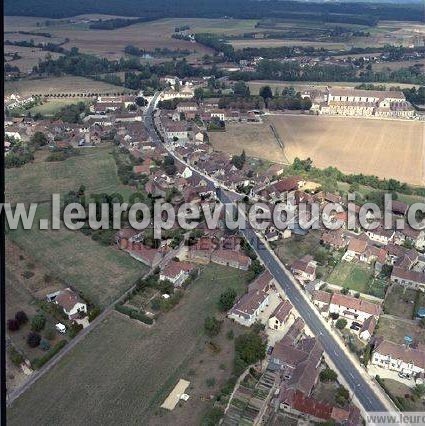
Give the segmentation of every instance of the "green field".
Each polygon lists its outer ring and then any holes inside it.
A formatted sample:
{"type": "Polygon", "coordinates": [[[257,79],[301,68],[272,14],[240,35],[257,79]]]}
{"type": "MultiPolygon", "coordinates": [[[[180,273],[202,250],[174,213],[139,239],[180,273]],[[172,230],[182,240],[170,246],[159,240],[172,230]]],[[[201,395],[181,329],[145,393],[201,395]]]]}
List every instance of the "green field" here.
{"type": "Polygon", "coordinates": [[[67,285],[71,285],[81,291],[85,297],[97,304],[106,305],[110,303],[134,284],[135,280],[146,272],[147,268],[141,263],[135,260],[125,253],[112,246],[103,246],[93,240],[79,231],[72,231],[65,228],[63,223],[60,230],[42,230],[38,229],[39,218],[51,218],[50,206],[42,203],[37,209],[34,226],[31,230],[23,230],[22,228],[8,232],[8,237],[25,251],[31,255],[35,262],[40,262],[53,275],[61,278],[67,285]]]}
{"type": "MultiPolygon", "coordinates": [[[[153,327],[149,328],[136,321],[125,318],[115,312],[94,330],[50,371],[35,383],[33,387],[16,401],[8,412],[10,425],[27,425],[30,418],[32,423],[41,425],[56,424],[199,424],[200,417],[211,404],[201,401],[201,396],[215,393],[228,377],[232,369],[233,351],[233,342],[225,337],[225,330],[215,339],[222,349],[219,354],[208,351],[207,340],[203,333],[203,323],[206,316],[217,312],[217,301],[220,293],[227,287],[234,287],[239,293],[244,292],[246,272],[210,264],[188,288],[180,304],[170,312],[161,316],[153,327]],[[190,399],[170,413],[157,409],[181,377],[191,381],[189,389],[190,399]],[[205,383],[207,377],[215,377],[217,385],[209,389],[205,383]],[[222,363],[226,365],[225,369],[219,368],[222,363]]],[[[236,334],[240,328],[226,320],[224,328],[235,327],[236,334]]]]}
{"type": "Polygon", "coordinates": [[[342,261],[335,267],[328,279],[328,283],[348,288],[351,290],[362,293],[369,293],[369,282],[371,278],[372,271],[363,265],[342,261]]]}
{"type": "Polygon", "coordinates": [[[57,99],[49,99],[44,103],[40,105],[35,106],[29,110],[33,114],[39,113],[45,116],[53,116],[63,108],[70,105],[76,104],[79,102],[83,102],[87,103],[89,102],[87,98],[71,97],[73,98],[57,99]]]}
{"type": "Polygon", "coordinates": [[[34,162],[27,164],[20,168],[7,169],[5,179],[5,200],[12,203],[23,202],[49,201],[53,193],[65,193],[71,190],[77,190],[82,185],[86,185],[86,194],[106,192],[110,193],[119,192],[127,196],[130,192],[130,187],[120,184],[116,171],[116,167],[112,152],[112,145],[99,147],[79,149],[80,155],[68,159],[60,162],[46,162],[47,151],[36,153],[34,162]]]}

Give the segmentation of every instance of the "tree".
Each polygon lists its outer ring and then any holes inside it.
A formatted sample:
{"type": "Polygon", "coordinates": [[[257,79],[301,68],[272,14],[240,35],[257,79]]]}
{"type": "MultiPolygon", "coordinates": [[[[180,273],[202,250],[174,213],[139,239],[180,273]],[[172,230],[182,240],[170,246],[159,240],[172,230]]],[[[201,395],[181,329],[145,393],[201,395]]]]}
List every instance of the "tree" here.
{"type": "Polygon", "coordinates": [[[221,322],[214,317],[208,316],[205,320],[204,325],[204,329],[206,333],[209,337],[213,337],[218,335],[220,331],[221,327],[221,322]]]}
{"type": "Polygon", "coordinates": [[[7,323],[8,325],[8,330],[11,331],[15,331],[19,330],[20,326],[19,322],[15,319],[9,319],[7,323]]]}
{"type": "Polygon", "coordinates": [[[31,330],[36,332],[40,331],[45,327],[46,319],[44,315],[42,314],[38,314],[32,318],[31,325],[31,330]]]}
{"type": "Polygon", "coordinates": [[[23,311],[19,311],[15,313],[15,319],[20,323],[18,324],[22,325],[28,322],[28,318],[25,312],[23,311]]]}
{"type": "Polygon", "coordinates": [[[34,348],[38,346],[39,345],[41,340],[41,337],[38,333],[34,332],[30,332],[27,337],[27,343],[30,347],[34,348]]]}
{"type": "Polygon", "coordinates": [[[264,100],[265,101],[268,99],[272,99],[273,97],[273,93],[271,88],[269,87],[271,86],[264,86],[260,88],[259,94],[264,100]]]}
{"type": "Polygon", "coordinates": [[[201,420],[201,426],[214,426],[218,425],[220,421],[224,414],[223,410],[219,408],[215,407],[211,407],[205,414],[201,420]]]}
{"type": "Polygon", "coordinates": [[[234,84],[233,89],[233,91],[236,96],[247,97],[251,96],[250,95],[250,90],[248,85],[243,81],[238,81],[234,84]]]}
{"type": "Polygon", "coordinates": [[[337,373],[333,370],[328,367],[325,368],[325,369],[320,372],[320,380],[323,382],[333,382],[337,380],[337,373]]]}
{"type": "Polygon", "coordinates": [[[345,328],[347,324],[347,320],[343,318],[341,318],[336,321],[335,325],[337,329],[341,330],[345,328]]]}
{"type": "Polygon", "coordinates": [[[41,349],[45,351],[49,350],[51,346],[49,342],[46,340],[42,339],[40,342],[40,345],[39,345],[41,349]]]}
{"type": "Polygon", "coordinates": [[[140,107],[142,107],[146,105],[148,104],[146,103],[148,103],[146,99],[142,97],[136,97],[135,100],[136,105],[140,107]]]}
{"type": "Polygon", "coordinates": [[[227,311],[232,308],[233,305],[237,295],[236,291],[233,289],[229,288],[220,294],[219,302],[218,303],[220,310],[225,311],[227,311]]]}
{"type": "Polygon", "coordinates": [[[48,141],[46,135],[42,132],[38,131],[34,133],[30,140],[30,143],[36,147],[46,146],[44,145],[46,145],[48,141]]]}
{"type": "Polygon", "coordinates": [[[253,332],[249,332],[251,333],[246,333],[239,336],[235,339],[235,349],[240,359],[244,361],[248,365],[256,362],[265,358],[266,349],[266,345],[260,336],[253,332]]]}
{"type": "Polygon", "coordinates": [[[349,289],[345,287],[344,286],[341,290],[341,293],[345,295],[349,294],[349,289]]]}
{"type": "Polygon", "coordinates": [[[371,353],[372,349],[370,344],[367,344],[365,348],[364,347],[363,358],[363,363],[367,368],[367,366],[369,362],[371,357],[371,353]]]}
{"type": "Polygon", "coordinates": [[[22,354],[16,350],[13,346],[10,346],[8,350],[9,356],[11,361],[14,365],[18,366],[24,362],[24,358],[22,354]]]}

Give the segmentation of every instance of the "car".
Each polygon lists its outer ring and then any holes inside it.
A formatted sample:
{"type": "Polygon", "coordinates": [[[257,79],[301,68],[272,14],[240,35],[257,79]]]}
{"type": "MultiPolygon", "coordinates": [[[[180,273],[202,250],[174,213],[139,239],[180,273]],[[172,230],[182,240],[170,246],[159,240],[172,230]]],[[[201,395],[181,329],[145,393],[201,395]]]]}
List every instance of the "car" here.
{"type": "Polygon", "coordinates": [[[354,326],[361,328],[362,326],[360,323],[356,322],[352,322],[352,325],[356,325],[354,326]]]}
{"type": "Polygon", "coordinates": [[[400,378],[404,378],[406,379],[410,377],[408,375],[401,372],[399,372],[398,375],[400,378]]]}
{"type": "Polygon", "coordinates": [[[274,347],[273,346],[269,346],[267,349],[267,354],[270,355],[271,355],[272,352],[274,347]]]}
{"type": "Polygon", "coordinates": [[[357,331],[361,330],[360,329],[360,328],[353,324],[350,326],[350,329],[357,331]]]}

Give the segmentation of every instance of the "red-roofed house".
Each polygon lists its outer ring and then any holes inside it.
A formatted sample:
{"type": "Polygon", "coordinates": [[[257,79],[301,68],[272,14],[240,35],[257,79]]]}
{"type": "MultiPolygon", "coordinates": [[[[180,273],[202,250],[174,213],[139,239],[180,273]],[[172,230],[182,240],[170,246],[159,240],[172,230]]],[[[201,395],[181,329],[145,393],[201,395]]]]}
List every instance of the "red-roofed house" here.
{"type": "Polygon", "coordinates": [[[228,266],[247,271],[251,263],[251,259],[247,256],[238,251],[234,250],[219,249],[212,252],[211,257],[212,262],[226,266],[228,266]]]}
{"type": "Polygon", "coordinates": [[[189,276],[190,272],[194,269],[193,265],[187,262],[180,262],[172,260],[164,267],[160,274],[159,279],[163,281],[167,280],[173,283],[174,287],[180,287],[189,276]]]}
{"type": "Polygon", "coordinates": [[[269,302],[269,294],[261,290],[255,290],[257,291],[252,291],[245,294],[240,298],[228,313],[228,317],[245,326],[250,326],[255,323],[258,318],[259,314],[268,306],[269,302]]]}
{"type": "Polygon", "coordinates": [[[87,314],[87,306],[85,302],[79,297],[79,295],[69,288],[65,289],[47,296],[49,301],[52,301],[61,307],[70,320],[78,318],[83,314],[87,314]]]}
{"type": "Polygon", "coordinates": [[[297,279],[302,282],[315,280],[316,276],[316,270],[317,264],[310,255],[307,255],[297,260],[291,265],[291,271],[297,279]]]}
{"type": "Polygon", "coordinates": [[[381,312],[381,306],[361,299],[338,293],[331,294],[332,295],[329,307],[329,312],[338,314],[346,319],[353,320],[362,324],[371,316],[377,317],[378,318],[381,312]]]}

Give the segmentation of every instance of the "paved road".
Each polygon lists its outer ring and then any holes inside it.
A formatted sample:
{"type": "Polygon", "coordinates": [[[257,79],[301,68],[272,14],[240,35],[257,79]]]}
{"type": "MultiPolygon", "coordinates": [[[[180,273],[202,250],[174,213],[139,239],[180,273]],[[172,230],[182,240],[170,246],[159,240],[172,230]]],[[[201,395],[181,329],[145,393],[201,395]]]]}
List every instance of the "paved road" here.
{"type": "MultiPolygon", "coordinates": [[[[315,309],[302,295],[302,291],[291,279],[289,274],[275,258],[273,254],[260,242],[255,232],[251,229],[247,229],[242,231],[245,237],[251,244],[259,257],[284,291],[291,302],[312,332],[321,343],[325,351],[343,377],[350,388],[362,405],[366,411],[387,411],[387,408],[382,401],[382,396],[376,394],[368,382],[359,371],[341,347],[338,341],[324,325],[320,319],[315,309]]],[[[161,142],[154,129],[152,113],[156,104],[157,95],[147,109],[144,123],[154,143],[160,144],[161,142]]],[[[220,189],[219,194],[219,198],[221,202],[228,203],[232,201],[233,195],[220,189]]],[[[194,173],[200,175],[198,171],[191,169],[194,173]]],[[[210,183],[215,184],[211,178],[210,183]]],[[[175,157],[178,162],[182,161],[175,157]]]]}

